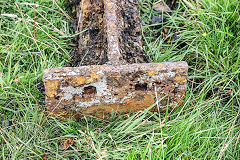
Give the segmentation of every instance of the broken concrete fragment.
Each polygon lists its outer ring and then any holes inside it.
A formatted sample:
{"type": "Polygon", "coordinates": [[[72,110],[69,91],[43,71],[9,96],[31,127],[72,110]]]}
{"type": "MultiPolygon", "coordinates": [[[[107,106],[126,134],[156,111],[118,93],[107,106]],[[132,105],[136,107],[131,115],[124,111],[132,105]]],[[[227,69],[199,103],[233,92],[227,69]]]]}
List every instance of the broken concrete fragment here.
{"type": "MultiPolygon", "coordinates": [[[[156,102],[157,99],[160,100],[159,105],[159,109],[163,111],[167,104],[172,108],[181,104],[184,100],[187,84],[187,77],[188,65],[184,62],[169,62],[165,63],[149,63],[139,64],[117,65],[96,65],[88,66],[47,69],[44,73],[43,79],[46,89],[46,106],[52,115],[61,115],[66,117],[78,114],[92,114],[102,118],[112,112],[123,113],[142,110],[147,108],[156,102]]],[[[151,110],[154,111],[158,111],[156,107],[151,110]]]]}

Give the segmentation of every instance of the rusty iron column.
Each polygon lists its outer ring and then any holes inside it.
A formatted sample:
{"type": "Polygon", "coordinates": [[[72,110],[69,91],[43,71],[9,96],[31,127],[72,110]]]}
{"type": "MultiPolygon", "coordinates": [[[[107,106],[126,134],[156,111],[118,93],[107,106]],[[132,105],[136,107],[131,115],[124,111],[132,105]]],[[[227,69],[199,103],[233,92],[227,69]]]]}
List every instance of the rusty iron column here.
{"type": "Polygon", "coordinates": [[[186,93],[188,66],[186,62],[147,63],[141,63],[146,61],[146,56],[143,54],[141,46],[141,39],[140,20],[138,10],[138,2],[134,0],[133,1],[117,0],[83,0],[79,10],[79,31],[86,29],[88,30],[79,36],[79,51],[81,56],[88,66],[70,67],[47,69],[44,73],[43,79],[46,89],[46,106],[50,113],[56,116],[60,115],[66,117],[77,115],[97,115],[97,117],[104,118],[113,112],[122,113],[134,112],[146,109],[157,101],[159,101],[158,105],[151,110],[154,111],[164,111],[166,107],[173,108],[182,104],[186,93]]]}

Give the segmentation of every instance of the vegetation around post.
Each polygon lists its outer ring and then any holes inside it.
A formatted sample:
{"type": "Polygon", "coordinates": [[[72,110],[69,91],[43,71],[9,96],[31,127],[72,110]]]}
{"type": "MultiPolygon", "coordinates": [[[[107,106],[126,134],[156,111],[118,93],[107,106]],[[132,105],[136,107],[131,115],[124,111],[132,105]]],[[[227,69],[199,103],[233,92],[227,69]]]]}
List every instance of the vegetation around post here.
{"type": "MultiPolygon", "coordinates": [[[[42,87],[41,80],[44,68],[59,67],[70,61],[72,44],[70,42],[73,34],[70,29],[71,12],[65,0],[0,0],[0,132],[0,159],[63,159],[179,159],[239,159],[240,155],[240,48],[240,0],[180,0],[178,7],[170,12],[154,11],[153,6],[156,1],[146,0],[140,0],[140,12],[142,20],[143,49],[152,62],[187,61],[189,65],[189,76],[187,96],[183,105],[173,111],[169,110],[163,113],[152,113],[148,110],[131,114],[113,115],[112,120],[108,122],[91,117],[80,118],[78,122],[73,119],[61,120],[50,117],[44,107],[44,97],[41,91],[42,87]],[[62,138],[72,138],[75,143],[66,150],[62,150],[59,145],[62,138]],[[158,23],[151,23],[153,16],[163,17],[162,21],[158,23]]],[[[153,104],[149,104],[150,109],[153,104]]]]}

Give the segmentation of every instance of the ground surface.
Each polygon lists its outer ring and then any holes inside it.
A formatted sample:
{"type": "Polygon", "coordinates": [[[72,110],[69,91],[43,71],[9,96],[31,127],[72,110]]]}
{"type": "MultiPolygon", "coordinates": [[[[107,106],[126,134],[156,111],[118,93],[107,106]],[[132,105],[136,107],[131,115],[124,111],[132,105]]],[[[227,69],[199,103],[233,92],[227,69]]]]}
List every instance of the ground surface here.
{"type": "Polygon", "coordinates": [[[48,115],[44,108],[41,81],[43,70],[47,68],[63,66],[71,60],[72,45],[69,41],[75,36],[71,33],[70,26],[71,12],[65,0],[15,0],[2,0],[0,4],[0,113],[1,120],[0,135],[0,159],[101,159],[238,159],[240,155],[240,121],[239,117],[240,95],[240,21],[240,7],[239,0],[206,0],[196,1],[180,0],[179,6],[173,11],[167,13],[153,10],[154,1],[146,0],[139,0],[140,6],[142,23],[143,50],[150,58],[151,62],[179,61],[184,60],[188,62],[190,68],[188,90],[185,103],[178,109],[159,114],[152,113],[147,110],[133,114],[119,116],[108,122],[89,117],[78,118],[78,122],[70,119],[66,121],[58,120],[48,115]],[[75,143],[67,149],[59,145],[63,138],[72,138],[75,143]]]}

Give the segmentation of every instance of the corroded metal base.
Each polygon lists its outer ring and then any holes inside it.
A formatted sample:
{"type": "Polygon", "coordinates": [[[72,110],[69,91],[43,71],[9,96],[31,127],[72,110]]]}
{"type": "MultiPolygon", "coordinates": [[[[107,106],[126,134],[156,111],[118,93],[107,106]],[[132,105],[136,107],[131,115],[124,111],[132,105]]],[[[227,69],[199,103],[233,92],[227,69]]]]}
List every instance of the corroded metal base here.
{"type": "MultiPolygon", "coordinates": [[[[54,115],[70,116],[76,114],[97,114],[101,118],[106,115],[111,114],[111,112],[122,112],[124,113],[133,111],[133,112],[145,109],[152,105],[158,99],[160,100],[159,104],[160,110],[164,110],[167,104],[171,108],[180,105],[183,101],[185,96],[187,84],[187,75],[188,67],[186,62],[168,62],[166,63],[154,63],[134,64],[114,66],[115,65],[99,65],[76,67],[57,68],[45,70],[43,79],[46,89],[46,105],[48,110],[54,115]]],[[[153,110],[157,111],[156,106],[153,110]]]]}
{"type": "Polygon", "coordinates": [[[59,115],[67,117],[72,115],[87,114],[97,114],[97,116],[102,118],[112,112],[133,112],[146,109],[158,100],[159,102],[158,108],[153,108],[152,111],[163,110],[168,105],[171,107],[175,107],[183,102],[186,91],[188,66],[186,62],[150,63],[146,63],[146,56],[143,54],[141,46],[141,34],[140,21],[138,9],[138,0],[85,0],[80,2],[78,13],[79,26],[79,31],[87,30],[80,35],[79,40],[79,55],[83,64],[90,66],[85,66],[69,68],[61,68],[49,69],[45,71],[43,78],[46,90],[46,108],[54,115],[59,115]]]}

